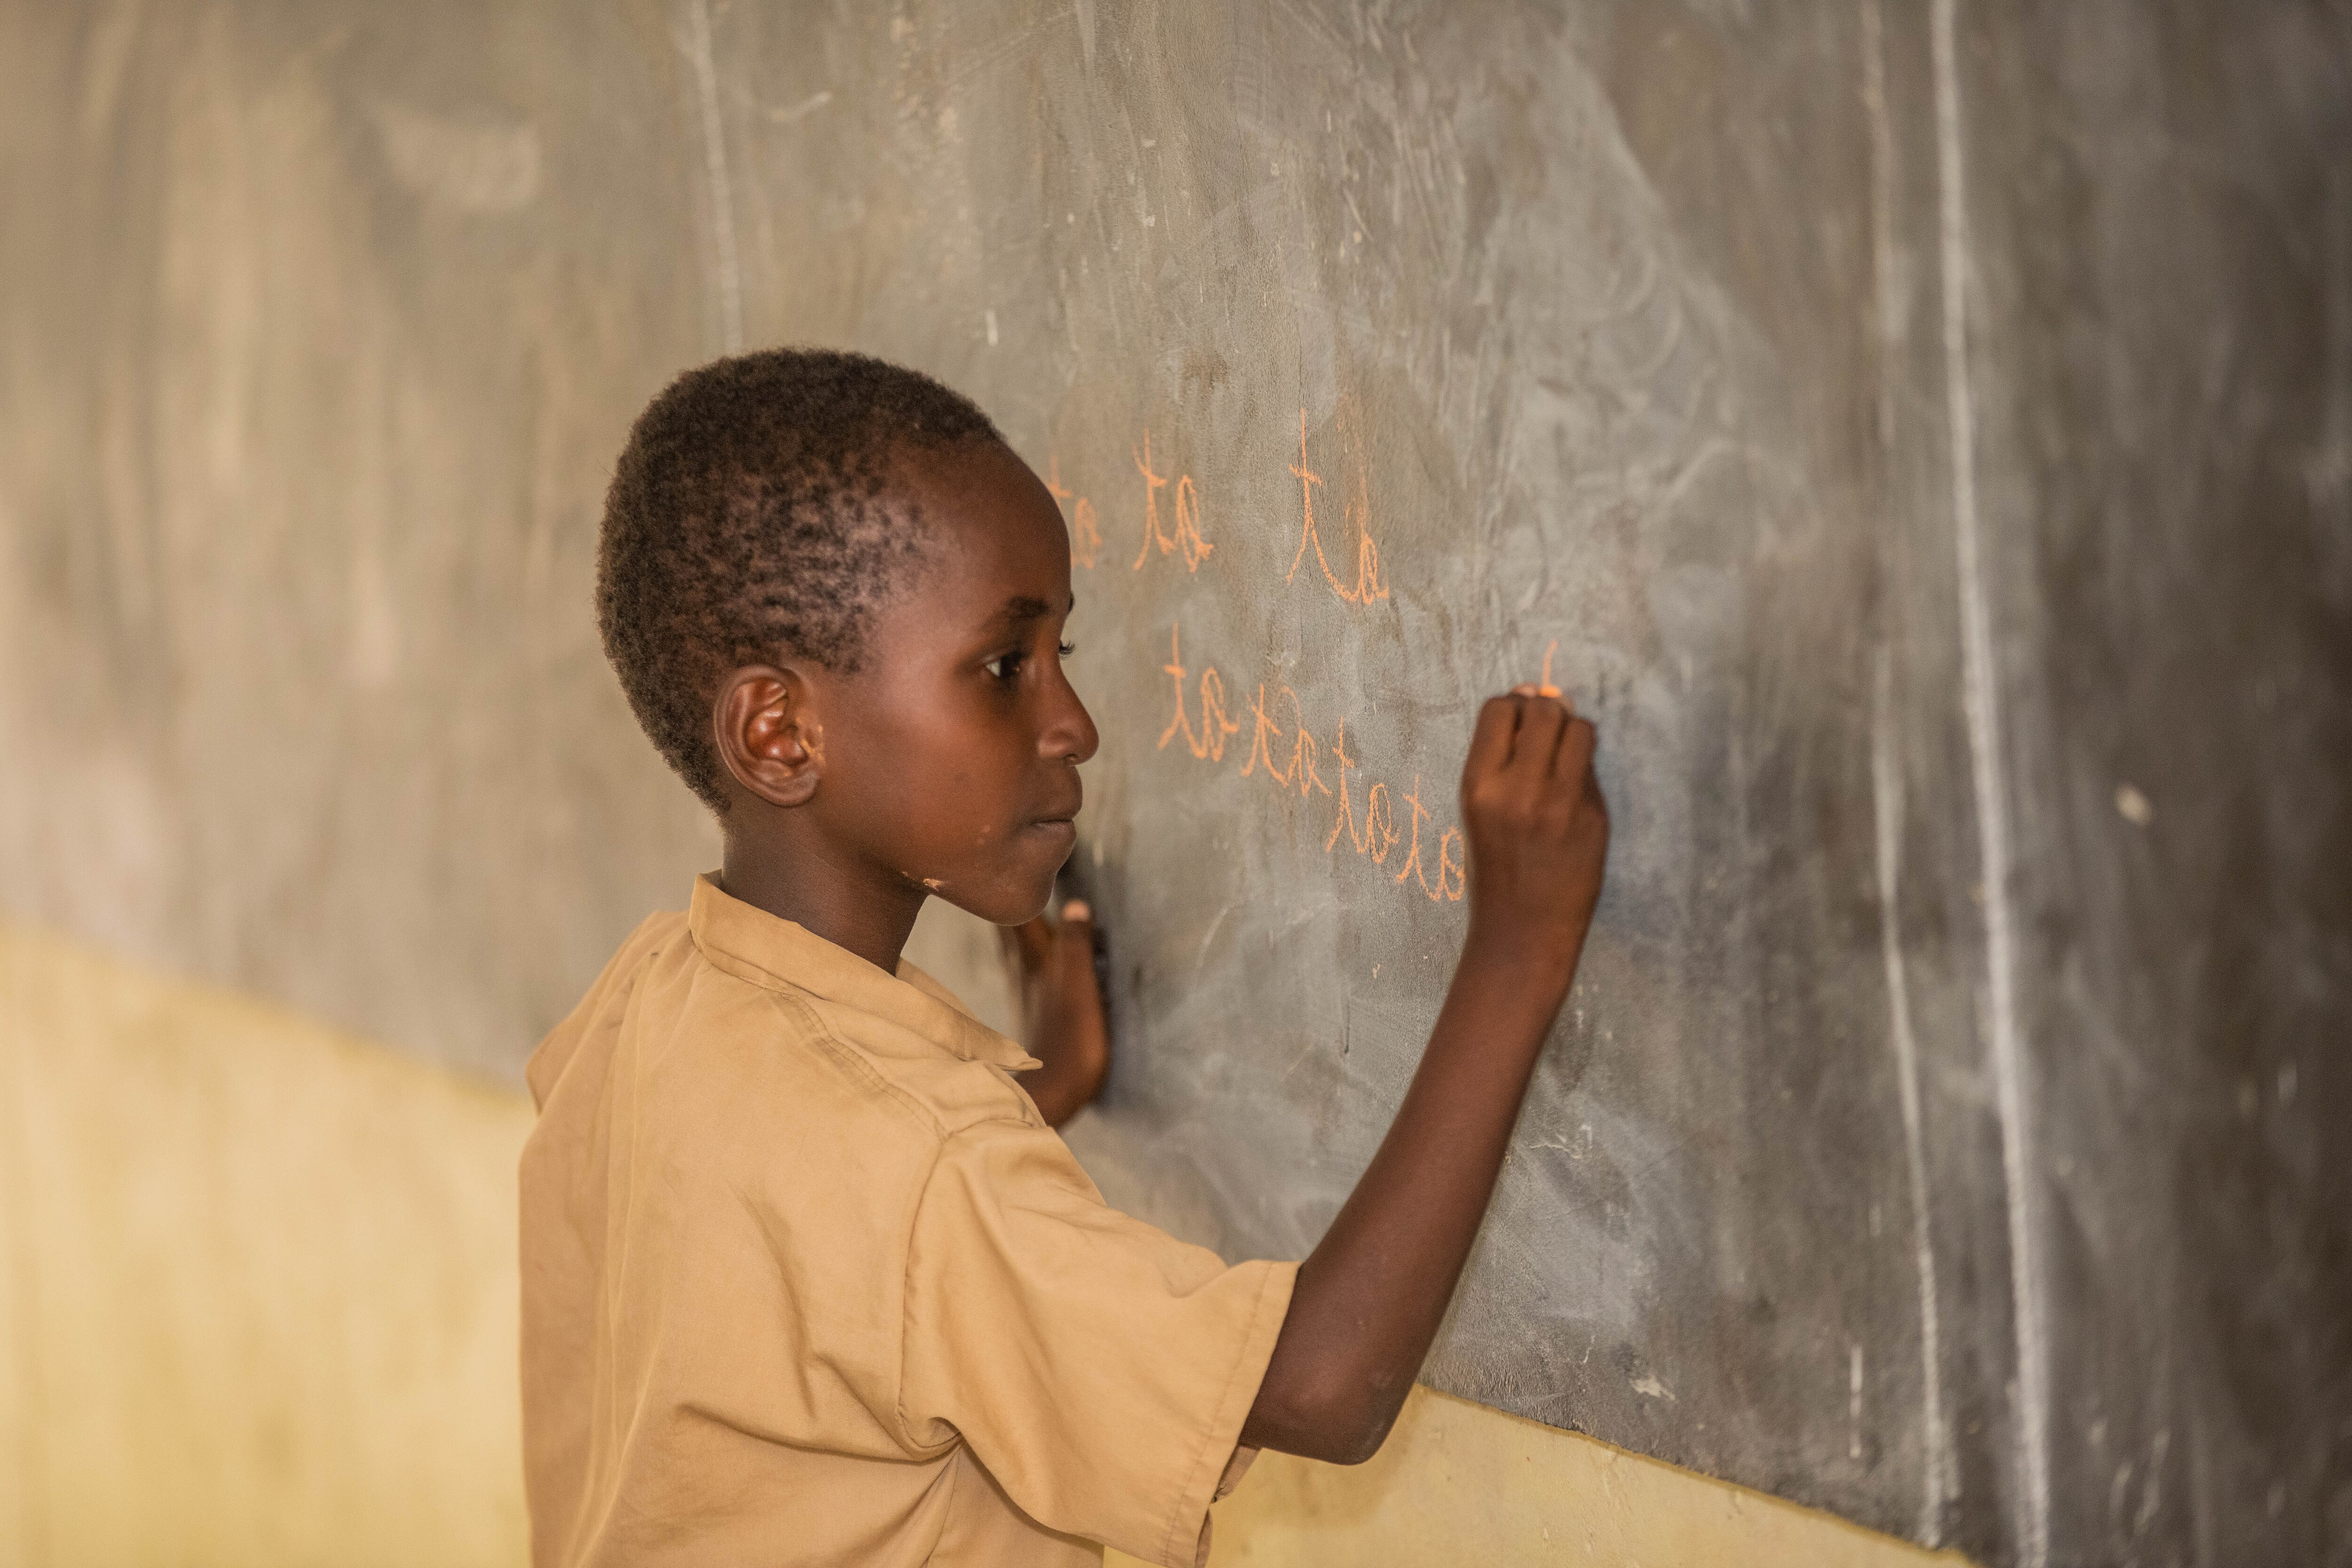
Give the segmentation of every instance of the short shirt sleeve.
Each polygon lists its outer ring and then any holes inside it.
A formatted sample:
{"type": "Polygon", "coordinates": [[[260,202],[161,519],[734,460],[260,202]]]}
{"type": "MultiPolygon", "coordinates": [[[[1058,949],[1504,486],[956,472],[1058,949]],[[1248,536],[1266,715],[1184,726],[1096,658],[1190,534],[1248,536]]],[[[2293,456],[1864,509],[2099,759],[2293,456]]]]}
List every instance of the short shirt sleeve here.
{"type": "Polygon", "coordinates": [[[919,1447],[962,1439],[1015,1503],[1042,1524],[1171,1568],[1194,1568],[1205,1549],[1208,1508],[1231,1461],[1287,1308],[1297,1265],[1257,1261],[1234,1266],[1106,1205],[1058,1136],[1044,1129],[995,1121],[958,1133],[945,1144],[919,1205],[908,1252],[900,1417],[919,1447]]]}

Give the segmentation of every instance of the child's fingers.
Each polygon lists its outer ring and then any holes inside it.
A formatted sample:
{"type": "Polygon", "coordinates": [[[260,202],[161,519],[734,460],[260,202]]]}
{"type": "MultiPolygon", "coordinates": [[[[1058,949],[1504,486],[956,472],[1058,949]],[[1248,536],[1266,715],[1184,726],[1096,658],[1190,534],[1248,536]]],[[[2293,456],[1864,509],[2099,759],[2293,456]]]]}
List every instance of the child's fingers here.
{"type": "Polygon", "coordinates": [[[1556,706],[1562,720],[1562,726],[1553,738],[1552,748],[1543,760],[1546,773],[1557,773],[1562,770],[1561,749],[1578,721],[1572,700],[1559,687],[1547,683],[1539,685],[1522,685],[1514,689],[1516,693],[1530,699],[1529,709],[1543,711],[1548,721],[1550,717],[1549,708],[1556,706]]]}
{"type": "Polygon", "coordinates": [[[1465,764],[1465,774],[1473,779],[1498,773],[1507,764],[1523,703],[1514,695],[1494,697],[1483,705],[1474,733],[1465,764]]]}
{"type": "Polygon", "coordinates": [[[1521,700],[1524,710],[1511,760],[1514,770],[1524,768],[1538,778],[1549,773],[1561,733],[1568,721],[1568,710],[1558,700],[1531,696],[1521,700]]]}
{"type": "Polygon", "coordinates": [[[1589,770],[1597,742],[1597,734],[1593,725],[1582,718],[1570,718],[1565,725],[1553,762],[1553,774],[1556,778],[1573,781],[1581,778],[1589,770]]]}

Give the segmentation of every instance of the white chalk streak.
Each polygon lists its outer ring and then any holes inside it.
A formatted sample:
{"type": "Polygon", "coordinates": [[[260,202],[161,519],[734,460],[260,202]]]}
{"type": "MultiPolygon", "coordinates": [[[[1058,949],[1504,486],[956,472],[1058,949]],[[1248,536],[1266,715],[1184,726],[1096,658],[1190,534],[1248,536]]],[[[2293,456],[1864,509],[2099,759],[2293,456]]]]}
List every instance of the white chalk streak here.
{"type": "Polygon", "coordinates": [[[1940,1544],[1944,1504],[1958,1492],[1951,1436],[1943,1414],[1940,1383],[1939,1300],[1932,1237],[1918,1061],[1902,944],[1898,903],[1906,788],[1897,750],[1891,661],[1882,648],[1875,675],[1872,754],[1883,960],[1885,972],[1914,1230],[1914,1258],[1919,1300],[1924,1493],[1915,1538],[1930,1548],[1940,1544]]]}
{"type": "Polygon", "coordinates": [[[740,277],[724,139],[717,92],[710,24],[707,0],[688,0],[686,51],[695,76],[704,142],[710,203],[714,259],[719,300],[723,350],[728,354],[740,353],[743,344],[740,277]]]}
{"type": "Polygon", "coordinates": [[[1955,0],[1933,0],[1931,42],[1938,153],[1940,272],[1956,545],[1963,649],[1963,688],[1979,824],[1986,916],[1988,988],[1986,1026],[2002,1140],[2015,1340],[2018,1432],[2017,1561],[2021,1568],[2044,1568],[2048,1559],[2050,1372],[2038,1244],[2032,1225],[2031,1135],[2016,1002],[2010,878],[2011,856],[1991,623],[1974,482],[1975,453],[1966,308],[1969,247],[1955,37],[1955,0]]]}

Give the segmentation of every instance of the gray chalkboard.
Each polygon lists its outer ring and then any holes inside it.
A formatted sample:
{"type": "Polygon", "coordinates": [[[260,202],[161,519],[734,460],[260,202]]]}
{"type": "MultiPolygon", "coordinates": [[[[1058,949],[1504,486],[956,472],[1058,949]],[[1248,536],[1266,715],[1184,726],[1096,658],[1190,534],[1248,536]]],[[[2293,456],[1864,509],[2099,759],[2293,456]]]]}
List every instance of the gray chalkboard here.
{"type": "Polygon", "coordinates": [[[2352,1561],[2352,26],[2340,5],[2207,3],[1114,4],[278,5],[0,7],[10,193],[1,403],[0,803],[7,907],[319,1009],[405,1047],[508,1073],[646,907],[676,904],[711,841],[632,730],[596,653],[586,594],[600,486],[631,414],[676,369],[741,345],[845,343],[919,364],[976,395],[1065,497],[1078,557],[1076,680],[1103,726],[1078,866],[1109,931],[1118,1059],[1107,1100],[1071,1135],[1113,1198],[1232,1254],[1303,1254],[1366,1161],[1410,1073],[1464,929],[1452,784],[1477,699],[1547,668],[1598,721],[1617,836],[1600,923],[1429,1379],[1444,1388],[2005,1563],[2352,1561]]]}

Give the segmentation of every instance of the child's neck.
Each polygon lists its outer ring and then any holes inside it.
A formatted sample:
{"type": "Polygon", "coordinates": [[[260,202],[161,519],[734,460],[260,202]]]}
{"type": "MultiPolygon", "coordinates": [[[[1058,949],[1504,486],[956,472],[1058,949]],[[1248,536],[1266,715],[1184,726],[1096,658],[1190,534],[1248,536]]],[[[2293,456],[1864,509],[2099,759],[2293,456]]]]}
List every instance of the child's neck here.
{"type": "Polygon", "coordinates": [[[740,804],[721,824],[725,845],[719,885],[730,896],[794,923],[895,975],[902,950],[926,896],[921,889],[897,885],[899,879],[873,867],[854,864],[798,814],[780,813],[781,820],[756,823],[730,820],[749,815],[740,804]]]}

